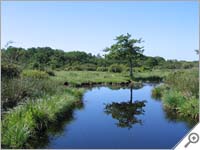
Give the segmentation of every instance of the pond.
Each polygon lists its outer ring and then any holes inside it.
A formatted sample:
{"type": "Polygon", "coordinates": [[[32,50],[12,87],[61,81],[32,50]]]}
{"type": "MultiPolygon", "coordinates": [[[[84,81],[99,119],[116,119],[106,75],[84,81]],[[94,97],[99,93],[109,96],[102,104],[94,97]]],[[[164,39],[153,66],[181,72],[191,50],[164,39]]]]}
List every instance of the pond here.
{"type": "Polygon", "coordinates": [[[83,97],[83,106],[73,112],[70,120],[64,121],[55,127],[60,131],[48,132],[48,141],[41,147],[46,148],[136,148],[173,148],[187,132],[191,129],[193,125],[184,120],[179,119],[170,113],[166,112],[163,108],[161,101],[155,99],[151,97],[151,92],[155,84],[146,84],[141,88],[137,89],[123,88],[95,87],[87,90],[83,97]]]}

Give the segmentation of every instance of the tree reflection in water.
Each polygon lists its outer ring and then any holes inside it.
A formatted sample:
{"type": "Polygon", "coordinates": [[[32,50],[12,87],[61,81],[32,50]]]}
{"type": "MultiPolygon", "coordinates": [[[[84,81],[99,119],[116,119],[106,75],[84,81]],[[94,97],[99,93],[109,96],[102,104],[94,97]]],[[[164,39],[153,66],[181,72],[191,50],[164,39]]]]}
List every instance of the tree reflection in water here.
{"type": "Polygon", "coordinates": [[[130,101],[126,102],[122,102],[118,103],[119,102],[114,102],[110,104],[106,104],[104,112],[109,115],[110,114],[111,114],[113,118],[118,120],[119,121],[115,124],[119,127],[124,128],[128,128],[128,129],[132,128],[132,125],[137,123],[142,124],[142,120],[137,118],[136,115],[139,115],[144,114],[144,110],[143,107],[145,107],[145,100],[141,101],[138,101],[132,102],[133,89],[131,86],[130,91],[130,101]]]}

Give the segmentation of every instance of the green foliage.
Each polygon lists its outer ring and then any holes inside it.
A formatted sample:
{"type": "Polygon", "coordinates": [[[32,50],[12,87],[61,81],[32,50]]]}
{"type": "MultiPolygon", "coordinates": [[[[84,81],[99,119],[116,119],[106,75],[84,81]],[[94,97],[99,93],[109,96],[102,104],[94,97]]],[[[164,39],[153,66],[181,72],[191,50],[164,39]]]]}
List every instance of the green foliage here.
{"type": "Polygon", "coordinates": [[[127,60],[129,64],[130,68],[130,74],[131,80],[133,77],[133,61],[137,62],[135,60],[142,56],[143,50],[144,52],[143,47],[136,46],[136,44],[138,44],[142,42],[142,40],[140,39],[131,39],[131,36],[128,32],[127,35],[123,35],[117,36],[115,40],[118,41],[110,47],[105,49],[106,52],[109,52],[108,57],[121,60],[127,60]]]}
{"type": "Polygon", "coordinates": [[[21,64],[22,61],[23,63],[26,59],[25,60],[26,56],[26,52],[25,49],[21,48],[13,47],[11,46],[9,47],[5,50],[0,51],[2,52],[2,61],[10,64],[21,64]]]}
{"type": "Polygon", "coordinates": [[[41,80],[29,78],[14,78],[16,79],[8,80],[2,80],[1,95],[1,101],[3,109],[4,110],[8,109],[6,108],[11,108],[19,103],[19,102],[24,101],[28,98],[36,98],[41,96],[47,93],[51,95],[55,94],[57,91],[61,89],[61,87],[59,87],[58,83],[52,80],[41,80]]]}
{"type": "MultiPolygon", "coordinates": [[[[148,70],[155,69],[185,69],[198,68],[198,61],[189,62],[185,61],[169,60],[166,61],[163,57],[152,57],[146,56],[142,54],[143,50],[142,47],[138,47],[136,44],[143,42],[139,39],[139,40],[135,39],[131,39],[130,33],[126,35],[122,35],[116,38],[117,43],[106,49],[109,53],[104,56],[96,55],[96,56],[89,53],[78,51],[65,52],[61,50],[53,49],[49,47],[42,47],[23,49],[25,48],[10,47],[1,50],[2,54],[2,63],[16,64],[22,66],[26,69],[35,69],[39,70],[54,69],[52,70],[58,69],[62,69],[70,67],[84,65],[77,69],[69,68],[69,70],[77,71],[78,70],[97,70],[92,66],[87,64],[91,64],[96,66],[95,68],[103,66],[106,67],[117,63],[131,66],[130,61],[134,67],[142,67],[150,69],[148,70]],[[129,42],[124,42],[127,40],[129,42]]],[[[130,69],[126,71],[132,71],[130,69]]]]}
{"type": "Polygon", "coordinates": [[[7,63],[2,63],[1,66],[1,74],[3,78],[10,78],[19,77],[21,71],[20,70],[18,66],[13,64],[7,63]]]}
{"type": "Polygon", "coordinates": [[[131,39],[131,35],[127,33],[127,35],[123,35],[117,36],[115,40],[117,41],[115,45],[114,43],[110,48],[106,48],[105,50],[106,52],[110,52],[109,55],[117,59],[128,59],[129,62],[129,59],[133,59],[137,57],[139,54],[143,52],[143,51],[142,47],[135,46],[135,44],[143,42],[142,41],[141,39],[137,40],[139,39],[131,39]]]}
{"type": "Polygon", "coordinates": [[[50,96],[52,97],[46,96],[45,96],[35,101],[36,100],[30,100],[23,104],[16,107],[5,114],[2,123],[2,146],[5,148],[23,148],[27,147],[26,143],[28,139],[34,136],[36,132],[46,128],[48,126],[48,122],[55,122],[59,115],[65,112],[69,111],[74,107],[76,102],[79,101],[79,97],[75,96],[76,91],[80,96],[81,91],[77,90],[72,90],[68,89],[66,92],[60,95],[50,96]],[[75,94],[73,95],[71,93],[75,94]]]}
{"type": "Polygon", "coordinates": [[[153,68],[154,66],[158,65],[158,63],[156,59],[152,57],[148,57],[145,61],[145,66],[149,68],[153,68]]]}
{"type": "Polygon", "coordinates": [[[166,93],[168,94],[164,94],[163,97],[164,104],[165,106],[170,108],[171,107],[172,109],[176,109],[182,105],[186,100],[184,96],[179,92],[172,90],[171,90],[166,93]]]}
{"type": "Polygon", "coordinates": [[[109,71],[108,70],[108,68],[106,67],[98,67],[96,71],[105,72],[109,71]]]}
{"type": "Polygon", "coordinates": [[[111,65],[108,69],[110,72],[119,73],[124,72],[122,71],[126,68],[122,65],[116,64],[111,65]]]}
{"type": "Polygon", "coordinates": [[[129,79],[126,74],[120,73],[103,72],[91,71],[58,71],[57,73],[56,71],[56,76],[52,78],[61,84],[65,83],[63,82],[67,82],[72,86],[81,85],[83,83],[116,83],[127,82],[129,79]]]}
{"type": "Polygon", "coordinates": [[[183,103],[179,108],[178,111],[179,112],[181,116],[188,117],[190,117],[194,119],[197,119],[199,115],[199,100],[193,97],[183,103]]]}
{"type": "Polygon", "coordinates": [[[180,71],[174,72],[168,75],[165,81],[165,82],[164,86],[159,86],[152,90],[152,96],[160,98],[161,97],[163,101],[165,107],[169,110],[175,110],[179,117],[190,117],[197,120],[199,115],[199,103],[198,99],[199,93],[199,87],[198,70],[194,70],[186,71],[180,71]]]}
{"type": "Polygon", "coordinates": [[[21,74],[22,77],[30,78],[37,79],[47,79],[49,76],[46,72],[37,70],[23,70],[21,74]]]}
{"type": "Polygon", "coordinates": [[[146,68],[145,69],[142,65],[142,67],[135,67],[134,70],[136,72],[144,72],[146,68]]]}
{"type": "Polygon", "coordinates": [[[96,71],[96,65],[92,64],[83,64],[85,65],[81,65],[82,70],[85,71],[96,71]]]}
{"type": "Polygon", "coordinates": [[[160,85],[156,87],[152,90],[152,97],[156,99],[161,99],[163,95],[163,92],[169,89],[168,88],[166,85],[162,84],[163,85],[160,85]]]}
{"type": "Polygon", "coordinates": [[[96,65],[87,63],[85,64],[75,64],[77,63],[73,64],[72,66],[66,66],[65,69],[67,71],[96,71],[96,67],[98,67],[96,65]]]}
{"type": "Polygon", "coordinates": [[[55,75],[54,71],[50,70],[46,70],[45,72],[50,76],[55,76],[55,75]]]}
{"type": "Polygon", "coordinates": [[[193,96],[198,97],[199,95],[199,73],[197,69],[193,69],[195,70],[185,71],[179,71],[169,74],[166,79],[165,82],[167,84],[172,88],[178,91],[182,92],[183,95],[187,97],[189,97],[193,96]]]}
{"type": "Polygon", "coordinates": [[[193,97],[191,97],[187,99],[179,92],[170,90],[169,92],[164,93],[163,100],[165,107],[169,109],[175,109],[179,116],[186,117],[190,117],[194,119],[198,119],[199,113],[199,100],[197,98],[193,97]]]}

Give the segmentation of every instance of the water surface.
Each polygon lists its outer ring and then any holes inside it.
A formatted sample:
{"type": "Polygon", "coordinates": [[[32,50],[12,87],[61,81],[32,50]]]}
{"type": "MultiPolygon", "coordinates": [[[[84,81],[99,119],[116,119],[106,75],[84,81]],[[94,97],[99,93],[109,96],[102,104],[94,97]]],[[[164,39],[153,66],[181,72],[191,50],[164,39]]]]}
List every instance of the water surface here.
{"type": "Polygon", "coordinates": [[[89,90],[84,94],[83,99],[84,105],[82,109],[75,110],[73,113],[73,119],[64,124],[60,133],[58,134],[50,134],[49,137],[48,144],[46,144],[45,148],[172,148],[190,129],[193,125],[188,125],[188,123],[177,119],[165,112],[160,101],[156,100],[151,97],[151,91],[154,85],[146,84],[145,86],[139,89],[134,89],[132,90],[128,88],[113,89],[106,87],[95,87],[89,90]]]}

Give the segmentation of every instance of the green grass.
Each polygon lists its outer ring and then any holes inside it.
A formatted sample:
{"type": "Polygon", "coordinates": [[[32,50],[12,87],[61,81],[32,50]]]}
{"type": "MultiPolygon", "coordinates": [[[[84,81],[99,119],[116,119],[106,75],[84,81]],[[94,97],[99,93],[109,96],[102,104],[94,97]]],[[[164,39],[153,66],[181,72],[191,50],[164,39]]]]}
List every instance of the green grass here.
{"type": "Polygon", "coordinates": [[[165,108],[174,110],[178,113],[180,117],[189,117],[195,120],[198,120],[199,112],[199,100],[197,98],[193,97],[187,98],[180,92],[169,90],[168,92],[164,93],[163,98],[163,103],[165,107],[165,108]]]}
{"type": "MultiPolygon", "coordinates": [[[[64,82],[68,82],[71,85],[79,85],[82,83],[117,83],[126,82],[129,80],[130,80],[129,74],[128,72],[116,73],[106,72],[88,71],[59,71],[55,72],[56,77],[51,77],[55,80],[63,84],[64,82]]],[[[137,79],[146,80],[153,78],[157,78],[155,77],[161,78],[165,77],[169,72],[167,69],[167,71],[153,70],[154,71],[142,72],[138,72],[134,73],[134,78],[137,79]]]]}
{"type": "Polygon", "coordinates": [[[34,136],[36,133],[36,131],[40,131],[44,129],[51,123],[55,122],[62,113],[70,110],[73,109],[76,102],[80,101],[80,97],[83,93],[83,89],[65,89],[67,90],[60,95],[58,94],[54,96],[43,96],[43,97],[36,100],[29,100],[27,101],[23,104],[18,106],[4,114],[2,122],[2,147],[7,148],[23,148],[27,146],[26,144],[27,140],[34,136]]]}
{"type": "Polygon", "coordinates": [[[166,70],[168,69],[162,70],[160,70],[156,69],[158,70],[146,71],[142,72],[138,72],[134,73],[135,78],[147,78],[155,76],[155,77],[159,77],[163,78],[167,76],[167,74],[168,76],[171,71],[172,70],[166,70]]]}
{"type": "Polygon", "coordinates": [[[127,82],[128,79],[129,81],[129,76],[126,75],[128,74],[116,73],[105,72],[87,71],[57,71],[55,74],[57,75],[54,77],[53,78],[59,82],[67,82],[73,85],[84,83],[91,83],[93,82],[98,83],[102,82],[103,83],[113,82],[114,83],[127,82]]]}
{"type": "Polygon", "coordinates": [[[193,97],[191,98],[186,102],[182,104],[178,111],[181,116],[185,117],[189,117],[194,119],[198,119],[199,117],[198,118],[199,114],[199,100],[193,97]]]}
{"type": "Polygon", "coordinates": [[[152,97],[156,99],[161,99],[165,90],[169,89],[168,88],[165,84],[162,84],[156,87],[152,90],[152,97]]]}
{"type": "Polygon", "coordinates": [[[199,112],[199,85],[198,70],[196,69],[190,69],[192,70],[187,70],[175,71],[167,76],[165,80],[165,84],[160,86],[155,87],[152,91],[152,95],[154,98],[158,98],[162,99],[165,108],[171,110],[175,111],[178,115],[180,117],[189,117],[193,119],[194,119],[194,121],[198,120],[199,112]]]}
{"type": "MultiPolygon", "coordinates": [[[[3,102],[12,101],[10,102],[16,101],[17,106],[12,109],[8,111],[3,112],[2,121],[2,134],[1,132],[2,140],[2,146],[5,148],[22,148],[27,147],[27,140],[35,136],[37,132],[42,130],[48,127],[50,123],[56,122],[59,117],[65,112],[73,109],[76,102],[80,102],[80,97],[83,93],[83,89],[67,88],[63,86],[66,81],[71,85],[79,85],[83,83],[119,83],[126,82],[130,80],[128,72],[116,73],[105,72],[87,71],[57,71],[54,76],[50,76],[46,79],[39,79],[27,78],[21,77],[3,81],[2,90],[3,102]]],[[[159,77],[164,78],[169,72],[168,70],[164,71],[156,70],[151,71],[153,72],[138,72],[133,74],[135,78],[145,79],[149,79],[159,77]]],[[[179,109],[181,114],[186,108],[193,108],[193,105],[195,105],[195,112],[197,112],[196,103],[194,100],[191,103],[183,105],[183,109],[179,109]]],[[[170,98],[175,96],[171,95],[173,96],[167,98],[170,104],[170,98]]],[[[195,113],[193,116],[197,115],[195,113]]]]}
{"type": "Polygon", "coordinates": [[[55,94],[59,91],[62,91],[64,87],[63,88],[63,84],[59,83],[58,84],[55,80],[49,79],[39,79],[25,78],[19,77],[21,78],[15,78],[7,80],[3,79],[2,81],[1,94],[1,106],[3,111],[5,111],[9,108],[11,108],[15,106],[20,102],[25,101],[30,98],[36,98],[34,99],[41,97],[46,94],[50,95],[54,95],[55,94]]]}
{"type": "Polygon", "coordinates": [[[182,93],[174,90],[170,90],[166,92],[163,94],[163,102],[166,107],[174,109],[179,109],[179,106],[180,108],[182,104],[185,103],[186,100],[185,97],[181,94],[182,93]]]}

